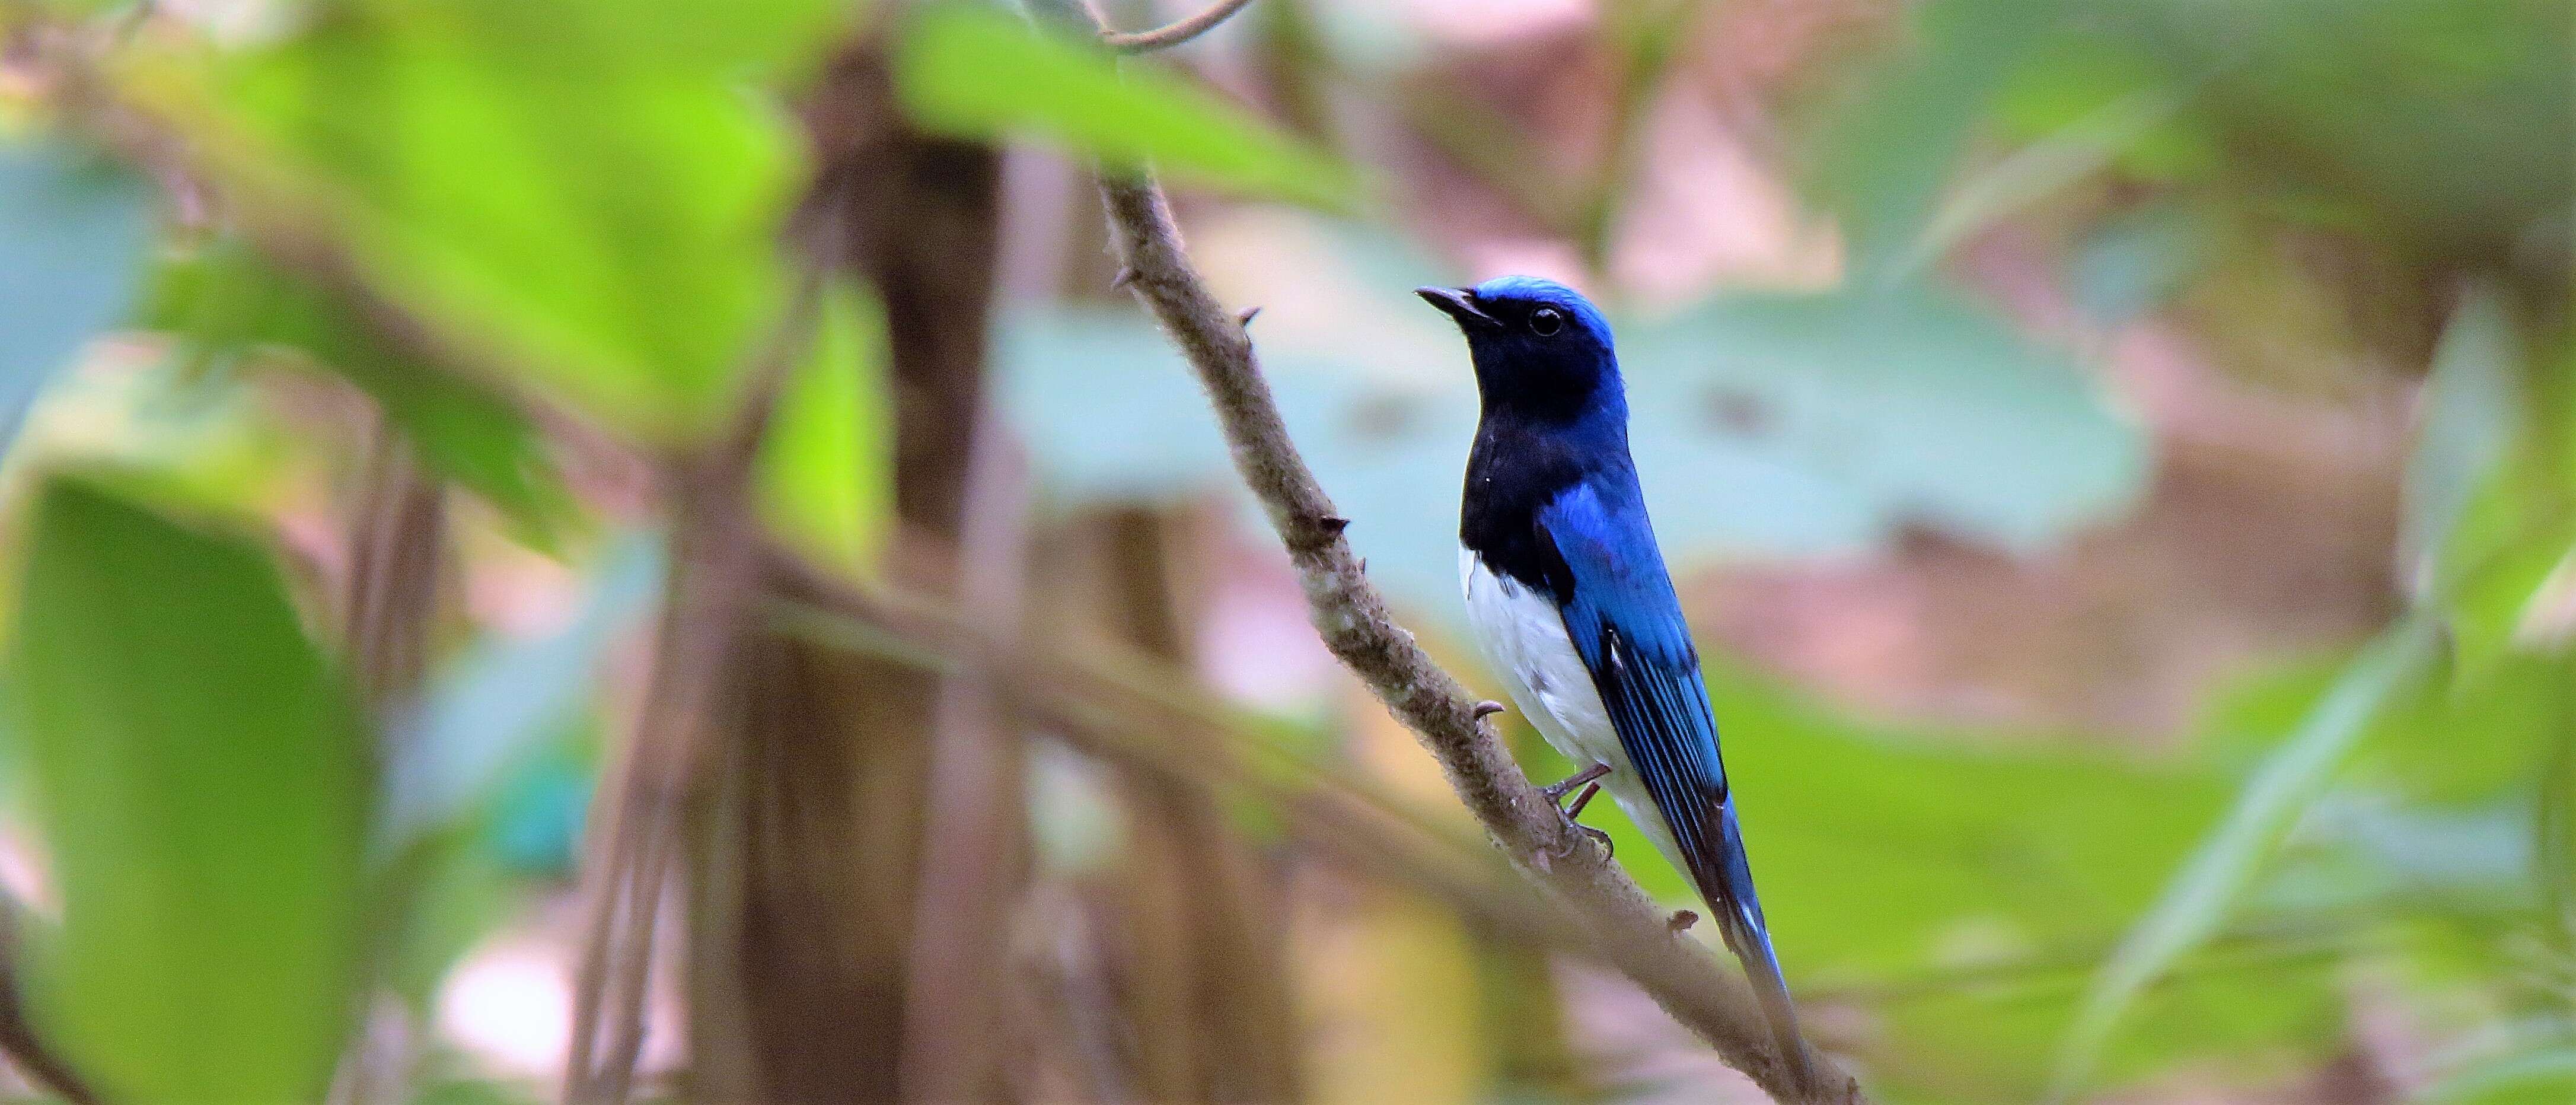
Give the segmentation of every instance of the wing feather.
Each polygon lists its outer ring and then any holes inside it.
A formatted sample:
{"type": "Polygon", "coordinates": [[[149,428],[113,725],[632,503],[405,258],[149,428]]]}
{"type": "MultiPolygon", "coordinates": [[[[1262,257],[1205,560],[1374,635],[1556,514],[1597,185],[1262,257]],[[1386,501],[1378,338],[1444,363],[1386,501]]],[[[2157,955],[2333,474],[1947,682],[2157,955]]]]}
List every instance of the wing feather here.
{"type": "Polygon", "coordinates": [[[1689,873],[1717,915],[1721,930],[1752,976],[1784,1055],[1798,1056],[1796,1020],[1753,884],[1720,752],[1717,728],[1694,646],[1631,473],[1581,480],[1535,514],[1540,536],[1561,559],[1567,584],[1560,604],[1569,636],[1592,675],[1618,737],[1665,822],[1689,873]]]}

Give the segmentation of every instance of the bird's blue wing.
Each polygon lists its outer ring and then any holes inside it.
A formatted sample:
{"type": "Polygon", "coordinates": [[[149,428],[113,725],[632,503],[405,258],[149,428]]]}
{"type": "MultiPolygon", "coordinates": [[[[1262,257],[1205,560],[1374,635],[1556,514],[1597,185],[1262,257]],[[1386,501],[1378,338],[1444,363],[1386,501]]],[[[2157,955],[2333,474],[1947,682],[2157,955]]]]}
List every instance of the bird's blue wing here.
{"type": "Polygon", "coordinates": [[[1796,1056],[1794,1015],[1755,891],[1720,752],[1715,722],[1694,646],[1632,474],[1617,470],[1578,481],[1536,514],[1537,527],[1563,563],[1566,583],[1561,606],[1568,634],[1592,675],[1621,742],[1670,831],[1689,873],[1714,910],[1728,942],[1747,966],[1787,1055],[1796,1056]]]}

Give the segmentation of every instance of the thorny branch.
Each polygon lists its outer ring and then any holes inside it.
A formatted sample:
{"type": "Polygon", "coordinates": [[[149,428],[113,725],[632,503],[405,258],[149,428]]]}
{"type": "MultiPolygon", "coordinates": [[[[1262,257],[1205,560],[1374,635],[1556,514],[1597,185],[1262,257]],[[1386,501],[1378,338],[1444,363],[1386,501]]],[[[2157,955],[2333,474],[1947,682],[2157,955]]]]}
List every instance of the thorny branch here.
{"type": "MultiPolygon", "coordinates": [[[[1123,268],[1120,281],[1155,318],[1204,386],[1242,479],[1263,506],[1300,576],[1314,624],[1325,644],[1436,757],[1453,789],[1516,865],[1574,909],[1608,960],[1772,1096],[1785,1102],[1856,1103],[1865,1100],[1856,1082],[1809,1047],[1802,1062],[1787,1062],[1771,1048],[1763,1020],[1744,987],[1706,948],[1678,932],[1633,882],[1571,827],[1518,769],[1462,684],[1436,664],[1396,622],[1342,534],[1347,524],[1300,456],[1272,397],[1241,316],[1222,308],[1190,261],[1163,191],[1149,174],[1103,174],[1100,187],[1123,268]]],[[[1071,0],[1031,0],[1041,14],[1098,33],[1098,20],[1071,0]]]]}

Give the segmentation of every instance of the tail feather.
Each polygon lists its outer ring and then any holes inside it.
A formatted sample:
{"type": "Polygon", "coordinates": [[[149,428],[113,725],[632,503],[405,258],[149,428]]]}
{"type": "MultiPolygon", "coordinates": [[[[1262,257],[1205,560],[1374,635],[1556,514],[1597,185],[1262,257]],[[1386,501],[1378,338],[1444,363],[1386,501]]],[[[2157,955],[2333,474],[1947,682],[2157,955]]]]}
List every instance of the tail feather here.
{"type": "Polygon", "coordinates": [[[1718,805],[1716,840],[1695,841],[1701,847],[1684,847],[1686,863],[1703,896],[1711,907],[1723,938],[1745,968],[1761,1007],[1778,1053],[1792,1069],[1807,1074],[1804,1045],[1796,1010],[1771,941],[1755,889],[1732,801],[1718,805]]]}

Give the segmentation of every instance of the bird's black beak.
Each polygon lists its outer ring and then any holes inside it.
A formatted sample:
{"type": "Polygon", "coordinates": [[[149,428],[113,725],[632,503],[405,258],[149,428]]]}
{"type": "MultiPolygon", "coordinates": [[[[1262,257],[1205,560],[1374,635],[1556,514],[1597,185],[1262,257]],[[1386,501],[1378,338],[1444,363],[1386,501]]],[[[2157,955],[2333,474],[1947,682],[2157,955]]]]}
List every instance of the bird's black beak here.
{"type": "Polygon", "coordinates": [[[1414,289],[1416,294],[1430,304],[1448,314],[1464,329],[1497,328],[1501,324],[1477,306],[1472,289],[1425,286],[1414,289]]]}

